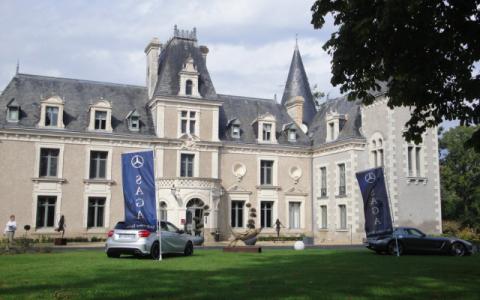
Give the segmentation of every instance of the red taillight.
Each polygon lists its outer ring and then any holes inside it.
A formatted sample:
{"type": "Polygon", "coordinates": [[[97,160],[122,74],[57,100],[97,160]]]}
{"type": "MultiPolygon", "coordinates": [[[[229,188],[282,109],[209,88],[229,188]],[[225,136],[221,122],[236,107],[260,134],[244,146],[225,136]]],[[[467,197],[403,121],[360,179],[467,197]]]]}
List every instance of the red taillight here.
{"type": "Polygon", "coordinates": [[[150,234],[151,233],[147,230],[140,230],[138,233],[139,237],[148,237],[150,234]]]}
{"type": "Polygon", "coordinates": [[[108,233],[108,237],[112,237],[114,233],[114,230],[110,230],[108,233]]]}

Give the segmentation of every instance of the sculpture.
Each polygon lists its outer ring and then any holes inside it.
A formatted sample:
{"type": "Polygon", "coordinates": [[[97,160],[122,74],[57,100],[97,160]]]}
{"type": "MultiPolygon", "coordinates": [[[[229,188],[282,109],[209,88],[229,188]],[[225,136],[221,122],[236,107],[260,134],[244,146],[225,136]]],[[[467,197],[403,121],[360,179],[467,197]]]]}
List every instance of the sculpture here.
{"type": "Polygon", "coordinates": [[[249,218],[247,222],[247,226],[249,228],[243,233],[236,233],[231,230],[232,234],[234,238],[229,244],[228,247],[235,247],[238,242],[238,241],[242,241],[247,245],[255,245],[257,239],[258,233],[259,235],[262,230],[262,228],[255,229],[256,208],[251,207],[251,203],[247,203],[245,206],[250,209],[249,210],[249,218]]]}

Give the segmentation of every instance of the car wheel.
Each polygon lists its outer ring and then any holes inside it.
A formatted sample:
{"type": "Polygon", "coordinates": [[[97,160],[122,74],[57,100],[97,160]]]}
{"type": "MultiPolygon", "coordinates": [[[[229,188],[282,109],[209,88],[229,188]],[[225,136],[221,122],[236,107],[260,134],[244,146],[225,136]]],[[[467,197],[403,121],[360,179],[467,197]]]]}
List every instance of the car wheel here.
{"type": "Polygon", "coordinates": [[[189,241],[185,247],[184,251],[184,255],[187,256],[189,256],[193,254],[193,244],[189,241]]]}
{"type": "Polygon", "coordinates": [[[112,251],[107,251],[107,257],[112,258],[118,258],[120,257],[120,253],[119,253],[112,251]]]}
{"type": "Polygon", "coordinates": [[[464,245],[458,242],[456,242],[452,244],[451,249],[451,255],[456,256],[464,256],[466,252],[465,247],[464,245]]]}
{"type": "Polygon", "coordinates": [[[159,243],[154,243],[152,246],[150,253],[150,254],[152,258],[153,259],[158,260],[159,258],[160,252],[159,247],[159,243]]]}
{"type": "MultiPolygon", "coordinates": [[[[391,255],[397,255],[397,242],[394,240],[388,244],[388,253],[391,255]]],[[[398,242],[398,255],[402,255],[403,253],[403,246],[401,242],[398,242]]]]}

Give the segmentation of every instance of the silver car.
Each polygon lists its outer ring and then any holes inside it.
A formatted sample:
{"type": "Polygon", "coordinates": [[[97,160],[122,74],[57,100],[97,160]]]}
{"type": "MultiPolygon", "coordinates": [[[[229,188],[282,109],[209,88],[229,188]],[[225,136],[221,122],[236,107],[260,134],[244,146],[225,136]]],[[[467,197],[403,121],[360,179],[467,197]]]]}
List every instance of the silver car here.
{"type": "MultiPolygon", "coordinates": [[[[105,251],[108,257],[113,257],[118,258],[122,254],[126,254],[142,256],[150,256],[155,259],[159,259],[159,240],[157,232],[138,229],[127,229],[125,222],[118,222],[113,230],[109,231],[105,251]]],[[[161,236],[162,254],[167,253],[180,253],[188,256],[193,254],[193,237],[185,233],[169,222],[161,221],[161,236]]]]}

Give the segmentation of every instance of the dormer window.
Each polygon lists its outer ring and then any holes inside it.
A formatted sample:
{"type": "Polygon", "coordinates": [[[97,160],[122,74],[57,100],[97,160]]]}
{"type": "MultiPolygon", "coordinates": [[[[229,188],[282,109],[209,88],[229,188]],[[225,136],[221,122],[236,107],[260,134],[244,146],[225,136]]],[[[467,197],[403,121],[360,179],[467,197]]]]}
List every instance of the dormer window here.
{"type": "Polygon", "coordinates": [[[253,121],[252,126],[254,126],[257,131],[258,136],[257,137],[257,142],[262,143],[277,143],[276,136],[276,121],[274,115],[267,113],[259,117],[253,121]]]}
{"type": "Polygon", "coordinates": [[[263,123],[263,141],[271,141],[271,137],[272,125],[268,123],[263,123]]]}
{"type": "Polygon", "coordinates": [[[107,112],[105,111],[95,111],[95,130],[106,130],[107,114],[107,112]]]}
{"type": "Polygon", "coordinates": [[[234,138],[239,139],[240,137],[240,125],[234,124],[232,127],[232,138],[234,138]]]}
{"type": "Polygon", "coordinates": [[[102,99],[96,103],[90,106],[90,120],[88,129],[92,131],[103,131],[110,132],[112,131],[111,120],[111,110],[112,110],[110,102],[102,99]]]}
{"type": "Polygon", "coordinates": [[[131,111],[127,114],[126,118],[128,126],[128,129],[131,131],[139,131],[140,129],[140,117],[139,113],[135,110],[132,111],[131,111]]]}
{"type": "Polygon", "coordinates": [[[10,122],[18,122],[20,117],[20,107],[16,101],[15,99],[12,99],[7,106],[7,121],[10,122]]]}
{"type": "Polygon", "coordinates": [[[41,110],[40,121],[38,125],[40,127],[45,127],[64,128],[63,119],[64,102],[61,98],[57,96],[52,97],[47,99],[41,102],[41,110]]]}
{"type": "Polygon", "coordinates": [[[192,95],[192,82],[191,80],[187,80],[186,83],[185,94],[188,95],[192,95]]]}
{"type": "Polygon", "coordinates": [[[180,84],[179,91],[178,95],[181,96],[198,97],[198,98],[202,96],[199,93],[199,74],[193,59],[190,55],[186,60],[181,71],[179,73],[179,78],[180,84]]]}
{"type": "Polygon", "coordinates": [[[295,142],[297,138],[296,131],[295,129],[289,129],[288,132],[288,140],[291,142],[295,142]]]}
{"type": "Polygon", "coordinates": [[[331,142],[337,140],[339,136],[340,132],[344,127],[347,121],[347,116],[343,114],[339,114],[336,112],[332,111],[331,111],[327,113],[326,119],[327,133],[326,138],[326,142],[331,142]]]}

